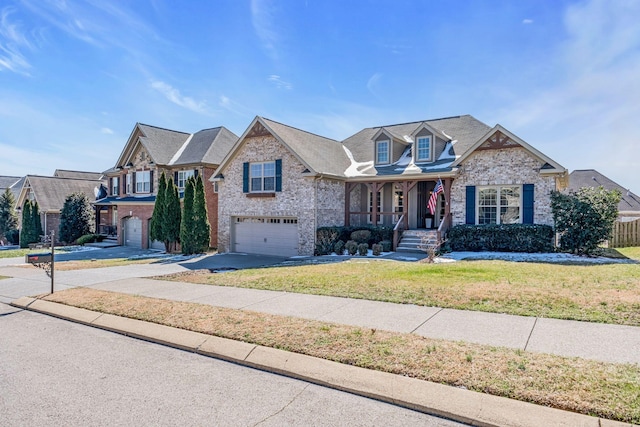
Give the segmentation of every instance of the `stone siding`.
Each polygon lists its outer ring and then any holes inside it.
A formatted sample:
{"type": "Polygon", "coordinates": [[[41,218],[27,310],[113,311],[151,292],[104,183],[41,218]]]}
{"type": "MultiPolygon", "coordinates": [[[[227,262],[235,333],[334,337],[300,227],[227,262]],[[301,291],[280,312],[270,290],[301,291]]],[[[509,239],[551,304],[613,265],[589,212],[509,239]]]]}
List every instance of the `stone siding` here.
{"type": "Polygon", "coordinates": [[[218,250],[223,253],[232,250],[231,243],[232,218],[237,216],[262,217],[286,217],[297,218],[299,236],[298,251],[299,255],[313,255],[315,250],[315,238],[317,226],[342,224],[344,216],[344,183],[326,179],[315,179],[303,176],[305,166],[287,149],[272,136],[259,136],[245,139],[242,146],[223,172],[224,181],[219,184],[218,203],[218,250]],[[282,191],[275,193],[275,197],[250,197],[243,193],[243,163],[248,162],[262,162],[273,161],[282,159],[282,191]]]}
{"type": "Polygon", "coordinates": [[[534,223],[539,224],[553,225],[553,219],[551,211],[551,192],[556,189],[556,180],[554,176],[543,176],[539,172],[544,163],[530,154],[524,148],[509,148],[505,149],[476,151],[460,167],[459,175],[454,179],[451,190],[451,212],[454,225],[464,224],[466,220],[466,185],[478,186],[534,184],[534,223]]]}

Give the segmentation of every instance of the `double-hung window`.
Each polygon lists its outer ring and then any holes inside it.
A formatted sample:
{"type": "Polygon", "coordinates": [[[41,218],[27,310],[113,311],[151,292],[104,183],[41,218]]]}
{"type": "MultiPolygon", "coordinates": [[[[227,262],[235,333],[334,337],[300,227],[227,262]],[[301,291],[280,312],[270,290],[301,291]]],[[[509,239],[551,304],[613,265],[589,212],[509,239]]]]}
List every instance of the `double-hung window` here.
{"type": "Polygon", "coordinates": [[[111,179],[111,195],[118,195],[119,193],[119,179],[118,177],[114,177],[112,178],[111,179]]]}
{"type": "Polygon", "coordinates": [[[138,171],[135,176],[136,178],[135,182],[136,188],[136,193],[150,193],[151,184],[150,179],[151,181],[150,171],[138,171]]]}
{"type": "Polygon", "coordinates": [[[276,192],[276,167],[275,162],[250,163],[250,192],[254,193],[263,192],[276,192]]]}
{"type": "Polygon", "coordinates": [[[132,192],[132,174],[130,173],[129,172],[126,176],[126,192],[127,194],[131,194],[132,192]]]}
{"type": "Polygon", "coordinates": [[[427,136],[428,137],[417,137],[417,156],[416,161],[431,161],[431,137],[427,136]]]}
{"type": "Polygon", "coordinates": [[[186,187],[186,183],[189,178],[194,176],[194,170],[186,170],[184,171],[178,171],[177,176],[177,187],[181,190],[185,188],[186,187]]]}
{"type": "Polygon", "coordinates": [[[487,224],[514,224],[522,222],[522,209],[521,186],[495,186],[491,187],[480,187],[478,190],[477,209],[478,215],[478,224],[482,225],[487,224]]]}
{"type": "Polygon", "coordinates": [[[381,141],[376,141],[376,164],[390,164],[390,141],[386,140],[381,141]]]}

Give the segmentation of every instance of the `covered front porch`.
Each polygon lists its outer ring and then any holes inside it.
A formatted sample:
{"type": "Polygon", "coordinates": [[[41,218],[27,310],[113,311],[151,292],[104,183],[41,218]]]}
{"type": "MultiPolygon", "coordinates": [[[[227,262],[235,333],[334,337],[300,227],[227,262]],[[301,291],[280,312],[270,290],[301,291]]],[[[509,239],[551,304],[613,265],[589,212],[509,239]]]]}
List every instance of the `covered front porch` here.
{"type": "Polygon", "coordinates": [[[395,176],[393,180],[386,180],[351,182],[346,182],[345,201],[345,225],[350,226],[366,225],[394,227],[393,249],[396,250],[402,234],[406,230],[432,231],[439,242],[451,225],[450,200],[450,191],[452,178],[430,178],[399,180],[395,176]],[[439,179],[441,180],[444,191],[437,195],[435,210],[432,214],[428,206],[429,201],[439,179]]]}

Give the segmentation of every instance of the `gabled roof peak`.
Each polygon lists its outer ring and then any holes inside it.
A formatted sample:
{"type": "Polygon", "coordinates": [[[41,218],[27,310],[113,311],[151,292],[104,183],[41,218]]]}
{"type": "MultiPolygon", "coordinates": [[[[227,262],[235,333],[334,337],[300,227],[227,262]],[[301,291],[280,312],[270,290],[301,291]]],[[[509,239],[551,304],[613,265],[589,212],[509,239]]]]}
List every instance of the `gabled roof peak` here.
{"type": "Polygon", "coordinates": [[[369,129],[386,128],[398,126],[402,126],[415,124],[417,125],[428,122],[431,122],[443,120],[447,120],[460,118],[466,116],[470,116],[468,115],[455,115],[457,116],[452,116],[432,119],[428,119],[408,122],[402,123],[397,123],[380,126],[375,126],[367,128],[369,129]]]}

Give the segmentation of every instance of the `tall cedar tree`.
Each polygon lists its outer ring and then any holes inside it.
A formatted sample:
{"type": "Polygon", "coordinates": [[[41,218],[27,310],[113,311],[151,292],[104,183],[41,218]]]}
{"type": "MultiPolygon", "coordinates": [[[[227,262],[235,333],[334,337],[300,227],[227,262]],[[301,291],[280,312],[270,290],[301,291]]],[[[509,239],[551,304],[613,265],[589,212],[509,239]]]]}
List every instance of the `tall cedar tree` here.
{"type": "Polygon", "coordinates": [[[4,193],[0,197],[0,239],[11,240],[10,236],[14,231],[18,229],[18,218],[15,209],[15,199],[12,192],[7,188],[4,193]]]}
{"type": "Polygon", "coordinates": [[[38,202],[33,200],[32,204],[31,215],[31,219],[33,224],[32,229],[36,241],[40,241],[42,236],[44,232],[43,232],[38,202]]]}
{"type": "Polygon", "coordinates": [[[20,233],[20,248],[27,248],[30,243],[34,243],[37,241],[33,239],[35,229],[32,231],[33,224],[31,219],[32,217],[31,209],[32,205],[30,200],[26,200],[23,206],[22,211],[22,225],[20,233]]]}
{"type": "Polygon", "coordinates": [[[60,241],[68,243],[72,243],[82,236],[91,233],[94,228],[94,212],[90,205],[88,197],[83,193],[73,193],[66,198],[60,214],[60,219],[59,232],[58,236],[60,241]]]}
{"type": "Polygon", "coordinates": [[[190,255],[197,252],[195,238],[194,203],[194,199],[195,183],[193,177],[189,177],[185,185],[183,203],[182,218],[180,230],[180,234],[181,250],[183,254],[190,255]]]}
{"type": "Polygon", "coordinates": [[[195,238],[196,252],[206,252],[210,246],[210,237],[211,227],[208,218],[206,199],[203,182],[201,176],[199,175],[196,180],[195,194],[194,199],[194,222],[195,238]]]}
{"type": "Polygon", "coordinates": [[[168,181],[165,193],[165,211],[164,220],[162,223],[163,234],[165,239],[165,244],[166,248],[172,247],[172,252],[175,251],[177,245],[175,245],[180,242],[181,207],[177,186],[173,183],[173,178],[170,177],[168,181]]]}
{"type": "Polygon", "coordinates": [[[150,229],[149,231],[151,240],[159,241],[165,243],[165,250],[169,250],[166,246],[166,240],[163,234],[163,229],[162,224],[164,220],[164,215],[166,211],[166,191],[167,185],[165,173],[163,171],[159,179],[157,193],[152,216],[150,223],[150,229]]]}

